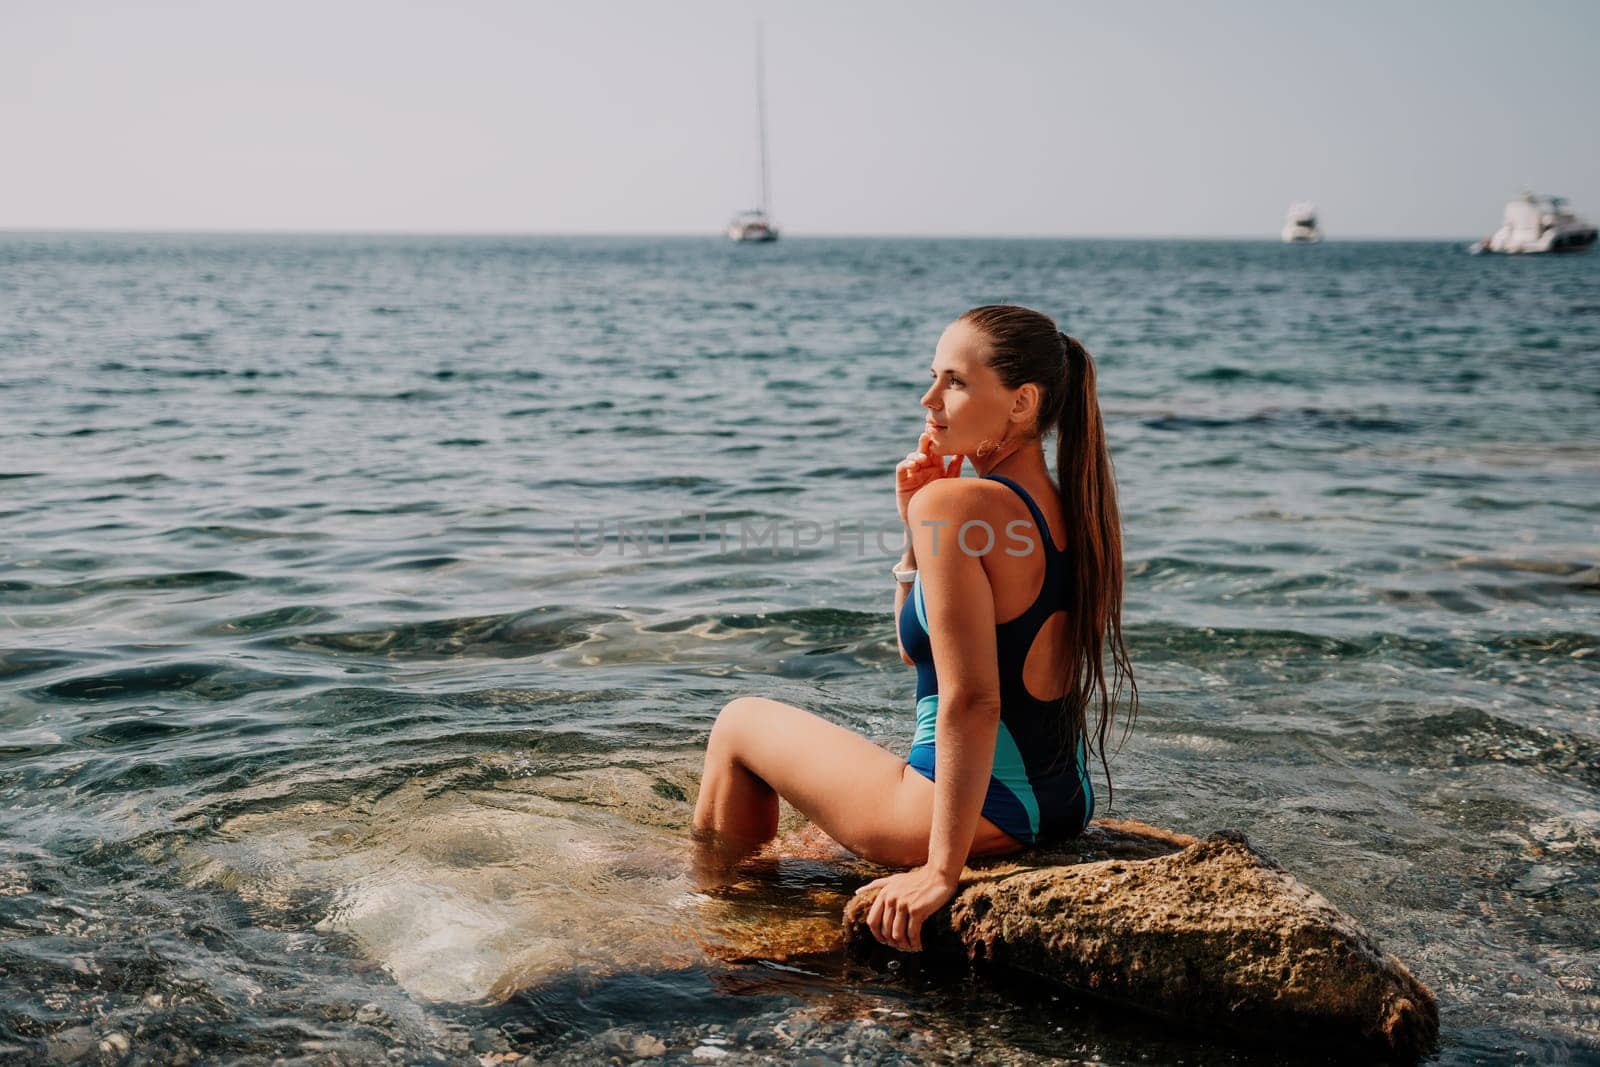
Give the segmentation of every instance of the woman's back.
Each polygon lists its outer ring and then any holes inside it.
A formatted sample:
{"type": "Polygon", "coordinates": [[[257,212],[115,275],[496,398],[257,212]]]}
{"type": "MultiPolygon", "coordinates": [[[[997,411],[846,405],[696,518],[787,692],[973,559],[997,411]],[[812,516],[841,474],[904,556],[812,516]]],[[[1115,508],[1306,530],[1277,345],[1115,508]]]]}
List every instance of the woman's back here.
{"type": "MultiPolygon", "coordinates": [[[[984,528],[958,530],[950,550],[981,554],[995,599],[995,641],[1001,717],[986,816],[1026,844],[1042,838],[1079,833],[1092,814],[1093,800],[1082,736],[1076,736],[1062,703],[1066,657],[1063,603],[1068,572],[1065,547],[1055,540],[1049,521],[1032,494],[1010,478],[990,473],[983,478],[1005,489],[989,493],[995,521],[983,519],[984,528]]],[[[917,669],[917,718],[909,764],[932,778],[938,706],[938,682],[926,612],[926,597],[919,574],[899,619],[901,644],[917,669]]]]}

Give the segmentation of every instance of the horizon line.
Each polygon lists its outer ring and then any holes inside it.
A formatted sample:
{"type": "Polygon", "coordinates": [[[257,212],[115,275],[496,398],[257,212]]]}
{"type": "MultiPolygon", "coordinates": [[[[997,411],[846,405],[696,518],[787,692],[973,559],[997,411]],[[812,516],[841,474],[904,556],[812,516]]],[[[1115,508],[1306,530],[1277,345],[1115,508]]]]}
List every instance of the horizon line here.
{"type": "MultiPolygon", "coordinates": [[[[652,230],[630,231],[579,230],[439,230],[229,227],[162,228],[146,227],[14,227],[0,225],[0,235],[61,235],[299,237],[620,238],[672,238],[716,240],[731,243],[721,230],[652,230]]],[[[842,232],[806,231],[797,235],[780,229],[781,240],[844,239],[908,240],[1046,240],[1171,241],[1176,240],[1287,243],[1269,233],[1161,234],[1124,233],[1120,234],[981,232],[842,232]]],[[[1334,237],[1324,236],[1320,243],[1365,242],[1452,242],[1477,240],[1471,235],[1416,234],[1412,235],[1350,233],[1334,237]]]]}

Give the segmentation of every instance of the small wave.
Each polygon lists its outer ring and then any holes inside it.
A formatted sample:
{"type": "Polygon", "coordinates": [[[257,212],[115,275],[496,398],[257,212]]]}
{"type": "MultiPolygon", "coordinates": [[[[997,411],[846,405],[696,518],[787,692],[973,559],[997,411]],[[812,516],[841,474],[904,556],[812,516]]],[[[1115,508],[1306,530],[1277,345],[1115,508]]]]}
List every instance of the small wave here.
{"type": "Polygon", "coordinates": [[[330,513],[337,516],[360,515],[386,515],[423,514],[438,511],[443,506],[440,502],[425,500],[414,500],[408,503],[396,504],[386,507],[349,507],[330,513]]]}
{"type": "Polygon", "coordinates": [[[516,368],[501,370],[462,370],[454,368],[440,368],[431,372],[423,372],[425,376],[440,381],[487,382],[531,382],[544,380],[546,376],[544,372],[530,368],[516,368]]]}
{"type": "Polygon", "coordinates": [[[227,524],[207,524],[178,527],[162,532],[159,537],[187,540],[215,541],[225,543],[250,543],[260,541],[286,539],[304,539],[309,536],[302,532],[276,530],[238,526],[227,524]]]}
{"type": "Polygon", "coordinates": [[[1385,489],[1374,485],[1360,484],[1336,486],[1324,491],[1323,496],[1337,498],[1370,498],[1384,500],[1405,500],[1427,497],[1426,493],[1418,491],[1385,489]]]}
{"type": "Polygon", "coordinates": [[[1248,383],[1291,385],[1304,384],[1308,380],[1303,376],[1295,375],[1276,370],[1262,370],[1233,366],[1222,365],[1185,375],[1185,380],[1200,383],[1208,382],[1225,383],[1243,382],[1248,383]]]}
{"type": "Polygon", "coordinates": [[[1464,707],[1417,718],[1395,720],[1380,729],[1362,732],[1351,739],[1352,748],[1385,760],[1401,758],[1407,766],[1459,767],[1465,764],[1493,763],[1523,766],[1540,773],[1574,777],[1593,788],[1600,787],[1600,741],[1563,731],[1553,731],[1540,726],[1519,724],[1477,708],[1464,707]]]}
{"type": "Polygon", "coordinates": [[[1574,597],[1585,598],[1600,594],[1600,570],[1591,569],[1572,576],[1570,580],[1521,581],[1473,583],[1461,586],[1379,590],[1379,595],[1386,603],[1439,609],[1457,613],[1476,614],[1491,610],[1497,604],[1512,604],[1558,606],[1574,597]]]}
{"type": "Polygon", "coordinates": [[[1168,432],[1245,428],[1262,428],[1337,434],[1365,434],[1369,433],[1402,434],[1415,432],[1415,424],[1392,418],[1306,407],[1295,409],[1268,409],[1237,417],[1172,414],[1142,419],[1142,424],[1147,428],[1168,432]]]}
{"type": "Polygon", "coordinates": [[[0,582],[0,604],[40,604],[57,603],[107,592],[159,590],[193,588],[218,588],[250,581],[248,576],[226,571],[196,571],[93,579],[55,585],[22,581],[0,582]]]}
{"type": "Polygon", "coordinates": [[[94,591],[119,590],[155,590],[185,588],[213,588],[252,581],[249,576],[228,570],[203,570],[199,571],[183,571],[100,579],[94,580],[83,584],[94,591]]]}
{"type": "Polygon", "coordinates": [[[36,695],[64,701],[91,702],[140,698],[161,694],[183,693],[211,701],[229,701],[254,692],[286,688],[302,683],[297,678],[215,663],[199,662],[174,662],[72,677],[36,690],[36,695]]]}
{"type": "Polygon", "coordinates": [[[237,617],[208,627],[205,632],[215,635],[244,634],[260,633],[288,627],[313,625],[328,621],[335,617],[335,613],[327,609],[312,605],[293,605],[237,617]]]}
{"type": "Polygon", "coordinates": [[[93,436],[105,432],[110,432],[110,428],[81,427],[73,430],[56,432],[34,431],[30,436],[47,439],[56,438],[79,438],[93,436]]]}
{"type": "Polygon", "coordinates": [[[881,637],[884,623],[881,613],[867,613],[828,608],[812,608],[765,613],[722,615],[714,618],[708,633],[790,631],[809,641],[847,641],[881,637]]]}
{"type": "Polygon", "coordinates": [[[80,743],[91,747],[112,748],[136,748],[143,744],[165,741],[194,732],[194,727],[162,721],[154,718],[129,718],[98,723],[75,738],[80,743]]]}
{"type": "MultiPolygon", "coordinates": [[[[810,473],[812,477],[820,479],[830,479],[837,478],[849,480],[864,480],[885,478],[885,471],[881,465],[854,467],[832,467],[815,470],[810,473]]],[[[761,446],[742,446],[721,450],[720,454],[729,454],[738,451],[758,450],[761,446]]]]}
{"type": "MultiPolygon", "coordinates": [[[[278,507],[257,505],[227,509],[213,514],[210,518],[232,522],[267,521],[283,518],[291,514],[289,509],[278,507]]],[[[307,533],[299,536],[320,537],[325,535],[307,533]]]]}
{"type": "Polygon", "coordinates": [[[1200,663],[1224,660],[1271,659],[1285,661],[1349,661],[1370,658],[1409,663],[1425,669],[1446,669],[1493,673],[1496,662],[1532,666],[1588,661],[1600,651],[1600,637],[1579,633],[1504,633],[1429,639],[1390,633],[1375,633],[1353,638],[1280,629],[1239,629],[1185,626],[1168,623],[1142,623],[1125,628],[1130,650],[1156,661],[1173,658],[1200,663]]]}
{"type": "Polygon", "coordinates": [[[1502,603],[1558,606],[1575,598],[1588,598],[1600,593],[1600,564],[1582,560],[1544,560],[1467,556],[1452,562],[1448,567],[1465,577],[1471,573],[1489,578],[1452,585],[1380,589],[1379,594],[1386,602],[1400,604],[1420,604],[1456,612],[1479,613],[1502,603]]]}
{"type": "Polygon", "coordinates": [[[1466,555],[1452,562],[1451,567],[1458,569],[1476,569],[1499,573],[1536,573],[1575,579],[1586,584],[1600,583],[1600,562],[1585,560],[1546,559],[1466,555]]]}
{"type": "Polygon", "coordinates": [[[1218,562],[1171,556],[1161,556],[1129,561],[1126,574],[1130,578],[1139,578],[1152,582],[1158,582],[1166,579],[1220,576],[1257,576],[1275,573],[1275,568],[1262,565],[1218,562]]]}
{"type": "Polygon", "coordinates": [[[381,565],[378,569],[386,571],[430,571],[453,565],[461,561],[459,557],[443,555],[422,557],[401,560],[381,565]]]}
{"type": "Polygon", "coordinates": [[[19,678],[29,675],[46,672],[81,663],[92,657],[84,654],[45,648],[40,649],[18,648],[14,649],[0,649],[0,680],[19,678]]]}
{"type": "Polygon", "coordinates": [[[1473,494],[1461,498],[1457,503],[1461,508],[1474,511],[1517,511],[1526,509],[1531,506],[1530,501],[1521,499],[1508,499],[1488,496],[1481,494],[1473,494]]]}
{"type": "Polygon", "coordinates": [[[392,660],[423,660],[467,657],[518,658],[538,655],[590,641],[598,627],[620,617],[551,606],[513,614],[455,618],[359,630],[292,635],[277,642],[281,646],[299,650],[381,657],[392,660]]]}
{"type": "Polygon", "coordinates": [[[543,480],[540,485],[547,488],[573,488],[618,491],[636,491],[652,489],[705,489],[726,487],[727,483],[723,479],[704,476],[680,474],[676,475],[655,475],[647,477],[628,479],[602,478],[572,478],[543,480]]]}
{"type": "Polygon", "coordinates": [[[174,366],[158,363],[153,363],[136,366],[120,361],[107,361],[97,367],[98,371],[111,373],[136,372],[152,378],[179,380],[197,380],[239,377],[248,379],[289,377],[289,372],[274,370],[263,370],[254,368],[174,366]]]}

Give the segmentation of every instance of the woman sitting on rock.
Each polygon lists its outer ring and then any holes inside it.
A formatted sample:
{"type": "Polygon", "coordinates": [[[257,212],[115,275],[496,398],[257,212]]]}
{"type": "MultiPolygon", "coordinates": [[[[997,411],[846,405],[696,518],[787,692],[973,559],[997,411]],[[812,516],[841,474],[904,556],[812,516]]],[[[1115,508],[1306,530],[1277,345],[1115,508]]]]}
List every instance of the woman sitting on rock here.
{"type": "Polygon", "coordinates": [[[1094,812],[1089,753],[1105,761],[1107,729],[1126,685],[1131,725],[1138,699],[1121,633],[1123,578],[1120,520],[1090,356],[1046,316],[1020,306],[975,307],[946,328],[936,348],[920,446],[896,468],[896,499],[910,544],[894,573],[901,658],[917,670],[915,731],[907,760],[807,711],[760,697],[738,697],[723,708],[711,733],[694,821],[697,865],[703,879],[714,880],[775,836],[781,796],[840,844],[873,863],[913,869],[880,880],[868,922],[878,939],[902,950],[919,950],[923,920],[950,899],[967,858],[1007,853],[1081,832],[1094,812]],[[1059,490],[1045,462],[1043,436],[1054,430],[1059,490]],[[963,459],[971,459],[979,478],[960,478],[963,459]]]}

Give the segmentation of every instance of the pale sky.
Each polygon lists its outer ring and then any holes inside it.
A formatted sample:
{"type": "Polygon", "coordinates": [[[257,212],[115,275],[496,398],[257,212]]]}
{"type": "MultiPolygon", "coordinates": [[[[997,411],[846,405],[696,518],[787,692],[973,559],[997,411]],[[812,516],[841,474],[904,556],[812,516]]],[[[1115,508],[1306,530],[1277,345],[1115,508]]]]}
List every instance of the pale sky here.
{"type": "Polygon", "coordinates": [[[1599,217],[1600,2],[1392,2],[873,2],[721,0],[415,3],[279,0],[269,4],[0,0],[0,228],[398,232],[714,234],[758,192],[753,43],[757,19],[765,25],[774,218],[790,235],[1275,236],[1289,200],[1315,200],[1329,237],[1478,237],[1496,228],[1504,202],[1525,187],[1566,195],[1592,221],[1599,217]]]}

